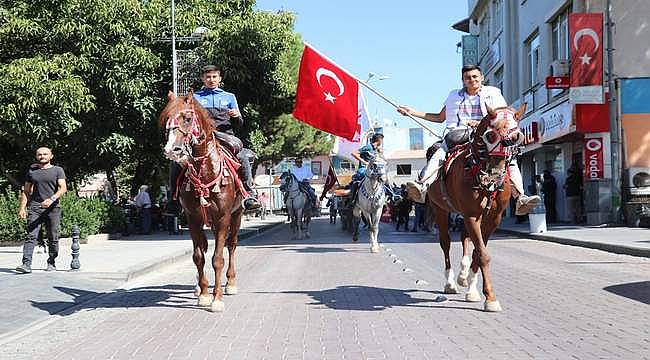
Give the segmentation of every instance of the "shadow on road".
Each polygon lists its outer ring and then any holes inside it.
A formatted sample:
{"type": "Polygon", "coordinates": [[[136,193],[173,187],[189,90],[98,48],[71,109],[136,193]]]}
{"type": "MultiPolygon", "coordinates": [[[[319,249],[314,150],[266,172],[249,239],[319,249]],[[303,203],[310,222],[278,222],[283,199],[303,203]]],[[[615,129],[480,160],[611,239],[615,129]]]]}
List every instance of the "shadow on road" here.
{"type": "Polygon", "coordinates": [[[49,313],[64,316],[70,315],[85,309],[112,308],[154,307],[193,308],[200,308],[195,305],[194,286],[186,285],[165,285],[161,286],[144,287],[125,290],[126,289],[119,289],[113,292],[96,292],[73,288],[65,287],[54,287],[55,289],[72,297],[72,301],[30,301],[32,306],[49,313]],[[102,297],[106,294],[111,296],[102,297]]]}
{"type": "Polygon", "coordinates": [[[650,281],[642,281],[640,282],[630,283],[608,286],[603,289],[607,291],[617,295],[641,302],[645,304],[650,304],[650,281]]]}
{"type": "Polygon", "coordinates": [[[257,249],[270,249],[279,250],[287,252],[304,253],[352,253],[356,252],[361,253],[368,253],[367,249],[355,249],[339,247],[325,247],[307,246],[309,245],[302,246],[298,245],[292,246],[277,245],[279,246],[251,246],[257,249]]]}
{"type": "Polygon", "coordinates": [[[350,285],[346,285],[330,289],[320,290],[291,291],[275,292],[255,292],[259,294],[300,294],[309,296],[314,301],[306,304],[314,306],[324,306],[330,309],[337,310],[380,311],[395,307],[411,307],[434,308],[456,309],[463,310],[481,310],[474,308],[470,303],[467,307],[459,306],[451,306],[446,298],[426,298],[414,297],[413,294],[418,293],[438,293],[436,292],[426,291],[415,289],[397,289],[350,285]],[[431,305],[436,303],[444,305],[431,305]]]}

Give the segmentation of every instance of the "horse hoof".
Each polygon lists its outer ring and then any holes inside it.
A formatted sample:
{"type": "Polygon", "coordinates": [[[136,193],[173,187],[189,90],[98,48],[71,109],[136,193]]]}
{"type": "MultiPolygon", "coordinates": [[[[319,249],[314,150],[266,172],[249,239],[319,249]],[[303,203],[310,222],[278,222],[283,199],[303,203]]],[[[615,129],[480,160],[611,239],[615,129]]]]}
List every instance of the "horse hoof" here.
{"type": "Polygon", "coordinates": [[[223,312],[225,308],[225,304],[223,301],[219,300],[215,300],[211,302],[210,311],[213,312],[223,312]]]}
{"type": "Polygon", "coordinates": [[[194,294],[197,298],[200,295],[201,291],[200,287],[198,285],[195,287],[194,294]]]}
{"type": "Polygon", "coordinates": [[[465,301],[468,302],[479,302],[481,301],[481,297],[479,293],[477,292],[467,292],[465,295],[465,301]]]}
{"type": "Polygon", "coordinates": [[[444,288],[444,293],[447,294],[457,294],[458,292],[458,290],[455,284],[447,283],[444,288]]]}
{"type": "Polygon", "coordinates": [[[484,304],[484,311],[489,312],[501,312],[502,310],[499,301],[495,300],[496,301],[488,301],[486,300],[484,304]]]}
{"type": "Polygon", "coordinates": [[[467,277],[463,277],[460,273],[459,276],[457,278],[457,284],[462,287],[468,287],[468,281],[467,277]]]}
{"type": "Polygon", "coordinates": [[[238,289],[237,286],[226,285],[224,294],[225,293],[227,295],[235,295],[238,293],[238,289]]]}
{"type": "Polygon", "coordinates": [[[210,306],[213,301],[213,296],[211,295],[199,295],[198,302],[198,306],[210,306]]]}
{"type": "Polygon", "coordinates": [[[359,238],[358,240],[358,237],[353,237],[352,240],[354,242],[358,242],[359,238]]]}
{"type": "Polygon", "coordinates": [[[379,251],[379,246],[371,246],[371,250],[370,248],[371,253],[378,253],[379,251]]]}

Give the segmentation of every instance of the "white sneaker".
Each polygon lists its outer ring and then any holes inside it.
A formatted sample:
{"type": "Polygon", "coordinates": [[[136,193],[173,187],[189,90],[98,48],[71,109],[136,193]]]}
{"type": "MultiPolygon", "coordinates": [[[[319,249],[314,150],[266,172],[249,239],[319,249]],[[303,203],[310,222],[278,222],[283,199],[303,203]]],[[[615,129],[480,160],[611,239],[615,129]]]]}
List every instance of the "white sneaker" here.
{"type": "Polygon", "coordinates": [[[407,190],[407,195],[408,199],[418,203],[425,203],[426,191],[423,184],[416,182],[407,182],[406,186],[407,190]]]}
{"type": "Polygon", "coordinates": [[[538,205],[541,199],[540,197],[536,195],[532,196],[528,196],[523,194],[518,197],[516,204],[516,209],[515,214],[520,216],[521,215],[526,215],[534,208],[538,205]]]}

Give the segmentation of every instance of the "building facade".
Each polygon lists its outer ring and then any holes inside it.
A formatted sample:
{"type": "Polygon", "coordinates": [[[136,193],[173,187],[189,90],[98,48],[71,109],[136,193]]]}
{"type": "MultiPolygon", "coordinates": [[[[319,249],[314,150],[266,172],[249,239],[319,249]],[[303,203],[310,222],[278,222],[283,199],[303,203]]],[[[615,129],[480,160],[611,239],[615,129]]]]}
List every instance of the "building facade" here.
{"type": "MultiPolygon", "coordinates": [[[[650,139],[645,137],[650,127],[647,116],[650,112],[639,99],[639,92],[648,94],[650,83],[646,78],[650,72],[650,43],[646,40],[650,29],[645,25],[650,11],[650,1],[620,0],[611,2],[611,19],[614,24],[612,62],[615,94],[606,94],[606,104],[578,105],[570,103],[568,89],[547,89],[544,82],[548,76],[568,76],[570,62],[569,55],[573,43],[569,38],[568,19],[570,13],[605,13],[607,0],[468,0],[468,32],[478,38],[477,58],[489,85],[500,87],[507,102],[516,107],[523,103],[527,103],[527,111],[520,125],[527,137],[527,142],[519,161],[526,188],[534,189],[534,178],[547,170],[554,176],[557,185],[555,203],[559,221],[572,221],[573,215],[569,210],[564,188],[568,170],[573,167],[583,174],[583,203],[586,223],[600,224],[618,220],[612,207],[620,204],[618,190],[622,188],[623,201],[631,202],[630,192],[625,190],[631,176],[619,176],[630,174],[629,168],[634,168],[634,175],[650,168],[648,160],[650,139]],[[610,118],[622,128],[621,160],[617,169],[612,170],[610,131],[610,118]],[[613,177],[616,185],[612,187],[613,177]]],[[[603,51],[605,71],[607,68],[607,26],[605,25],[603,51]]],[[[608,88],[607,78],[604,73],[604,88],[608,88]]]]}

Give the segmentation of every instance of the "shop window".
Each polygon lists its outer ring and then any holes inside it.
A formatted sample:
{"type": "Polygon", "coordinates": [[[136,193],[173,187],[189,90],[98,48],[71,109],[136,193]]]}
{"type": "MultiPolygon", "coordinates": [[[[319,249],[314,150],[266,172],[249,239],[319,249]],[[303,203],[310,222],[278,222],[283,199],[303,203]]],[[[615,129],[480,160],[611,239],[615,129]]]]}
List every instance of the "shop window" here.
{"type": "Polygon", "coordinates": [[[411,169],[412,165],[410,164],[397,164],[397,168],[396,175],[401,176],[410,176],[411,174],[411,169]]]}
{"type": "Polygon", "coordinates": [[[527,88],[531,88],[538,84],[539,80],[539,68],[541,52],[540,49],[540,41],[539,34],[536,33],[532,36],[525,42],[524,47],[526,52],[525,63],[526,72],[527,88]]]}
{"type": "Polygon", "coordinates": [[[312,161],[311,164],[311,168],[312,174],[318,177],[321,177],[322,175],[322,162],[320,161],[312,161]]]}

